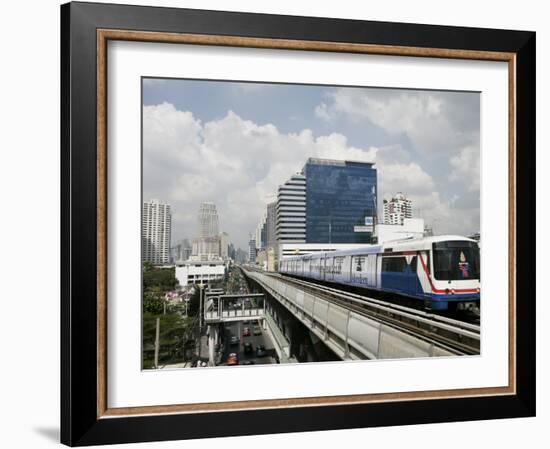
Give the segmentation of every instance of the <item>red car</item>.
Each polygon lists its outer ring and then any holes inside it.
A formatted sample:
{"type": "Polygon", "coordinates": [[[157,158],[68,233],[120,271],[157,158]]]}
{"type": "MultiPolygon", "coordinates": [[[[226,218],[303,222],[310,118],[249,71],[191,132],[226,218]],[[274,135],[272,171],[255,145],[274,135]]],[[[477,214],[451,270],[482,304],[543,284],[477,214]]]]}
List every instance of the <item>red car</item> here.
{"type": "Polygon", "coordinates": [[[250,336],[251,334],[250,328],[246,327],[243,330],[242,335],[243,337],[250,336]]]}
{"type": "Polygon", "coordinates": [[[239,364],[238,359],[238,357],[236,353],[231,353],[228,355],[227,364],[229,366],[237,365],[239,364]]]}

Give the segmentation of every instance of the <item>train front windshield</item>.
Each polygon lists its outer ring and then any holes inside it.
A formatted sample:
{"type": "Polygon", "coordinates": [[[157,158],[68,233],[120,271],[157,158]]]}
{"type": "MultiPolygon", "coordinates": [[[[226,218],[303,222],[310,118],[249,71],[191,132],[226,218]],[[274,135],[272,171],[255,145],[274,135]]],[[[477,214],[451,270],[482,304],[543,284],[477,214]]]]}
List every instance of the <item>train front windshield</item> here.
{"type": "Polygon", "coordinates": [[[439,242],[433,243],[433,255],[434,277],[438,280],[468,280],[480,278],[480,266],[479,247],[476,242],[464,241],[449,241],[445,242],[439,242]]]}

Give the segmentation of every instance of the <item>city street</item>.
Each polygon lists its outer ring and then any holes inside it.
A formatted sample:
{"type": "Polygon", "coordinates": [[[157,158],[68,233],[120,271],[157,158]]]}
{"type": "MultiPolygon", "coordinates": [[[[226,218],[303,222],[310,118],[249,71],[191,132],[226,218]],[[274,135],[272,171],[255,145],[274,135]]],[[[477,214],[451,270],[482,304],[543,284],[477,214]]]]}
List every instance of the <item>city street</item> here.
{"type": "Polygon", "coordinates": [[[227,323],[225,329],[225,346],[222,358],[222,365],[226,365],[229,353],[237,353],[239,365],[248,364],[272,364],[276,363],[276,354],[270,339],[266,334],[264,329],[253,321],[246,322],[240,321],[239,322],[227,323]],[[258,354],[256,348],[262,345],[265,347],[265,355],[258,354]],[[245,353],[245,346],[248,342],[252,345],[252,353],[245,353]],[[243,331],[246,327],[250,329],[250,336],[243,336],[243,331]],[[254,335],[254,327],[260,327],[261,335],[254,335]],[[238,338],[238,344],[231,344],[232,337],[238,338]]]}

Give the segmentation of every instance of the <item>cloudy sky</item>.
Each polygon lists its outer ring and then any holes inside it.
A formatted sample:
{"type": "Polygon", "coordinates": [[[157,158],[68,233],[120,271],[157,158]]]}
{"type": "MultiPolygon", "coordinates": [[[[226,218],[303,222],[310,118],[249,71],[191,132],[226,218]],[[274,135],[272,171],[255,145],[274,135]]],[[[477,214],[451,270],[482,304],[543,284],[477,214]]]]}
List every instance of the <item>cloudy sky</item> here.
{"type": "Polygon", "coordinates": [[[278,185],[286,181],[291,174],[301,169],[309,156],[375,162],[378,170],[379,200],[403,191],[413,202],[413,216],[425,219],[437,234],[450,233],[466,234],[479,231],[480,144],[479,140],[480,106],[478,93],[246,83],[213,81],[143,79],[143,200],[156,198],[171,204],[173,211],[173,241],[196,237],[199,203],[212,200],[217,206],[220,219],[220,230],[228,232],[237,247],[246,248],[249,232],[254,231],[267,203],[273,199],[278,185]]]}

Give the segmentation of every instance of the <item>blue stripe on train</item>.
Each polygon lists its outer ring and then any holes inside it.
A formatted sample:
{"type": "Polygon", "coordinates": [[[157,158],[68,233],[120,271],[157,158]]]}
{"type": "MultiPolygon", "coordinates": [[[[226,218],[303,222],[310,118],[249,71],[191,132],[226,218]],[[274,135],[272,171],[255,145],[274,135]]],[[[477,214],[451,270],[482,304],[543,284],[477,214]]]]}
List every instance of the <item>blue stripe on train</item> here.
{"type": "Polygon", "coordinates": [[[425,293],[422,288],[418,275],[411,270],[410,266],[407,266],[404,272],[381,272],[381,286],[382,290],[386,290],[396,292],[415,297],[425,297],[425,293]]]}

